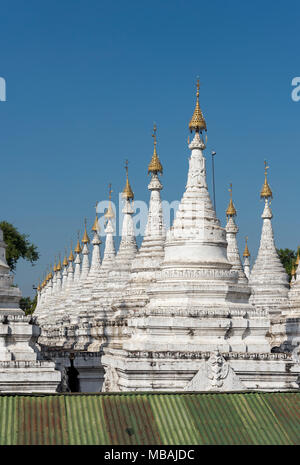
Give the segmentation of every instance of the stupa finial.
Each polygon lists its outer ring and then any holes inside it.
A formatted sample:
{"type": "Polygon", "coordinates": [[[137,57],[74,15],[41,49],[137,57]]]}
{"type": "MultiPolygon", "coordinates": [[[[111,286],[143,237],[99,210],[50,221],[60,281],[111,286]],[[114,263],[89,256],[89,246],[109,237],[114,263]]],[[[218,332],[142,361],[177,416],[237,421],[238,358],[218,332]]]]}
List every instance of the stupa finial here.
{"type": "Polygon", "coordinates": [[[82,243],[84,244],[88,244],[90,241],[90,240],[87,233],[87,227],[86,229],[87,222],[86,217],[84,221],[85,223],[85,227],[84,234],[82,239],[82,243]]]}
{"type": "Polygon", "coordinates": [[[237,213],[232,200],[232,183],[230,183],[230,187],[229,189],[230,195],[230,199],[228,207],[226,211],[227,218],[236,216],[237,213]]]}
{"type": "Polygon", "coordinates": [[[155,123],[154,123],[152,136],[154,140],[154,146],[153,155],[151,160],[148,166],[148,174],[151,173],[157,174],[159,171],[162,175],[163,172],[163,169],[157,153],[156,144],[157,146],[156,133],[157,127],[155,123]]]}
{"type": "Polygon", "coordinates": [[[65,254],[63,262],[63,265],[66,267],[68,264],[67,254],[67,250],[65,247],[65,254]]]}
{"type": "Polygon", "coordinates": [[[264,175],[265,173],[265,179],[264,184],[261,190],[260,197],[265,199],[266,200],[273,197],[272,194],[272,192],[268,183],[267,178],[267,171],[269,168],[269,166],[267,166],[267,163],[265,159],[264,163],[265,167],[264,175]]]}
{"type": "Polygon", "coordinates": [[[73,262],[74,260],[73,249],[72,242],[71,240],[71,245],[69,259],[68,258],[69,262],[73,262]]]}
{"type": "Polygon", "coordinates": [[[248,236],[246,236],[245,239],[245,248],[243,253],[243,257],[250,257],[250,253],[248,247],[247,240],[248,242],[248,236]]]}
{"type": "Polygon", "coordinates": [[[111,185],[113,184],[109,183],[109,204],[107,209],[104,215],[107,221],[110,218],[114,218],[114,214],[113,209],[111,203],[111,195],[113,191],[111,187],[113,186],[111,185]]]}
{"type": "Polygon", "coordinates": [[[207,131],[206,123],[201,110],[199,102],[199,90],[200,86],[199,79],[198,77],[197,82],[196,105],[195,108],[192,118],[189,123],[189,127],[191,134],[193,131],[202,133],[203,130],[207,131]]]}
{"type": "Polygon", "coordinates": [[[80,233],[78,230],[77,235],[78,237],[77,244],[74,250],[76,252],[74,253],[80,254],[82,250],[81,248],[80,241],[80,237],[79,239],[80,233]]]}
{"type": "Polygon", "coordinates": [[[129,182],[128,175],[128,160],[125,161],[126,179],[126,183],[125,187],[123,191],[123,197],[127,199],[127,200],[134,199],[134,195],[129,182]]]}
{"type": "Polygon", "coordinates": [[[100,227],[98,221],[97,210],[98,204],[99,202],[97,201],[95,205],[96,213],[96,215],[94,223],[92,229],[93,232],[95,232],[99,233],[100,229],[100,227]]]}
{"type": "Polygon", "coordinates": [[[61,271],[61,257],[59,253],[59,259],[56,269],[57,271],[61,271]]]}

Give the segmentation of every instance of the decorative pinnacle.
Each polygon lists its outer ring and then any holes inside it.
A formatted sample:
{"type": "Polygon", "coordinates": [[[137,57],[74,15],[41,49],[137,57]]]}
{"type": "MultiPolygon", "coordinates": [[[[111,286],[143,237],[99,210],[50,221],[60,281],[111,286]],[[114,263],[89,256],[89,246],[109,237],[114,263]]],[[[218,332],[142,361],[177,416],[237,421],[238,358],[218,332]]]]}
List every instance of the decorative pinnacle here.
{"type": "Polygon", "coordinates": [[[199,103],[199,89],[200,85],[199,83],[199,79],[197,79],[197,87],[196,100],[196,104],[194,112],[192,118],[189,123],[189,128],[191,133],[193,131],[202,133],[203,130],[207,131],[206,123],[201,110],[199,103]]]}
{"type": "Polygon", "coordinates": [[[291,274],[293,278],[296,274],[295,262],[293,261],[292,263],[291,274]]]}
{"type": "Polygon", "coordinates": [[[104,217],[108,220],[110,218],[114,218],[114,214],[111,203],[111,195],[113,191],[111,188],[112,186],[110,182],[109,187],[109,204],[105,214],[104,213],[104,217]]]}
{"type": "Polygon", "coordinates": [[[264,161],[265,169],[264,173],[265,175],[265,179],[264,184],[261,191],[260,196],[260,197],[265,199],[266,200],[273,197],[272,194],[272,192],[268,183],[267,178],[267,170],[269,169],[269,165],[268,167],[267,164],[266,160],[264,161]]]}
{"type": "Polygon", "coordinates": [[[69,260],[68,258],[69,262],[73,262],[74,260],[73,250],[71,249],[73,249],[72,244],[72,240],[71,242],[71,246],[69,258],[69,260]]]}
{"type": "Polygon", "coordinates": [[[134,199],[134,195],[129,182],[128,175],[128,160],[125,161],[126,179],[126,183],[125,187],[123,191],[123,197],[127,199],[127,200],[132,199],[132,200],[134,199]]]}
{"type": "Polygon", "coordinates": [[[93,231],[98,233],[100,231],[99,222],[98,224],[97,208],[99,202],[97,201],[95,205],[96,213],[96,215],[95,220],[93,225],[92,230],[93,231]]]}
{"type": "Polygon", "coordinates": [[[230,184],[229,193],[230,191],[230,199],[228,207],[226,211],[227,218],[236,216],[237,213],[232,200],[232,184],[230,184]]]}
{"type": "Polygon", "coordinates": [[[68,264],[67,253],[67,249],[65,249],[65,254],[63,262],[63,265],[66,267],[68,264]]]}
{"type": "Polygon", "coordinates": [[[58,264],[56,268],[57,271],[61,271],[61,258],[59,253],[59,260],[58,264]]]}
{"type": "Polygon", "coordinates": [[[161,163],[157,154],[156,145],[157,144],[156,137],[156,132],[157,128],[155,123],[154,123],[152,136],[154,139],[154,149],[152,158],[148,166],[148,174],[151,173],[157,174],[159,171],[162,175],[163,172],[163,169],[161,163]]]}
{"type": "Polygon", "coordinates": [[[88,236],[86,226],[87,222],[86,217],[84,221],[85,223],[85,227],[84,234],[82,239],[82,243],[84,244],[88,244],[90,241],[89,237],[88,236]]]}
{"type": "Polygon", "coordinates": [[[246,236],[245,241],[245,248],[244,250],[243,257],[249,257],[250,255],[250,254],[247,243],[248,237],[249,236],[246,236]]]}
{"type": "Polygon", "coordinates": [[[75,253],[80,254],[82,250],[81,248],[79,236],[80,234],[79,230],[78,233],[77,231],[78,239],[77,244],[75,250],[74,248],[75,253]]]}

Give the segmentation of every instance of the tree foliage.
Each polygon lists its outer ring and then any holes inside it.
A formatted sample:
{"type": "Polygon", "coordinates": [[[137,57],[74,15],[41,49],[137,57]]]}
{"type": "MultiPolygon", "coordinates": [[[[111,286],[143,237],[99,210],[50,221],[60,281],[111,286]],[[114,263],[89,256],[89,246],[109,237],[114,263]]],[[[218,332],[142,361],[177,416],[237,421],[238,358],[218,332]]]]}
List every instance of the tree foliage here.
{"type": "Polygon", "coordinates": [[[293,263],[296,259],[297,253],[290,249],[287,248],[283,249],[277,249],[278,254],[281,261],[289,277],[289,280],[291,280],[291,272],[293,263]]]}
{"type": "Polygon", "coordinates": [[[8,265],[11,271],[15,272],[17,261],[22,258],[28,261],[33,264],[38,260],[39,254],[36,246],[29,241],[27,234],[22,234],[11,224],[5,221],[0,222],[0,226],[3,232],[4,240],[7,245],[6,253],[6,257],[8,265]]]}
{"type": "Polygon", "coordinates": [[[37,303],[37,295],[32,299],[29,297],[22,297],[20,300],[19,305],[21,309],[25,312],[25,315],[28,315],[33,313],[36,307],[37,303]]]}

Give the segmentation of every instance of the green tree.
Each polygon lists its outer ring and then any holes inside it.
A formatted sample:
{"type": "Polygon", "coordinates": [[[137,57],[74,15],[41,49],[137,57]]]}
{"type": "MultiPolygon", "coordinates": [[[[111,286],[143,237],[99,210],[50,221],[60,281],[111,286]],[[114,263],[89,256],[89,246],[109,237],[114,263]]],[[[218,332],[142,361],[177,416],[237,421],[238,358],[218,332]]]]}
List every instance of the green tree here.
{"type": "Polygon", "coordinates": [[[286,248],[284,249],[277,249],[278,254],[281,261],[289,277],[289,280],[291,280],[291,273],[293,262],[295,261],[297,254],[296,252],[290,249],[286,248]]]}
{"type": "Polygon", "coordinates": [[[32,299],[29,297],[22,297],[19,304],[20,308],[24,311],[26,315],[32,314],[34,311],[36,307],[37,303],[37,295],[32,299]]]}
{"type": "Polygon", "coordinates": [[[6,257],[8,265],[11,271],[15,272],[17,261],[22,258],[28,261],[33,264],[38,260],[39,254],[36,246],[29,241],[27,234],[22,234],[11,224],[5,221],[0,222],[0,226],[3,232],[4,240],[7,245],[6,253],[6,257]]]}

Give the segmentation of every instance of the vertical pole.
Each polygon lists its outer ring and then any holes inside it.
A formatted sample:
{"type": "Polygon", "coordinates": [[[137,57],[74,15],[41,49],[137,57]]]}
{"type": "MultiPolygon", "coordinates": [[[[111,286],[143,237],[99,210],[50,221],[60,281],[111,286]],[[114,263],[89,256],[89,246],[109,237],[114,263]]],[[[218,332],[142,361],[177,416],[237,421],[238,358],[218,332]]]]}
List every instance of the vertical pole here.
{"type": "Polygon", "coordinates": [[[212,172],[213,188],[213,194],[214,208],[216,213],[216,207],[215,190],[215,181],[214,164],[214,157],[216,154],[216,152],[214,151],[212,151],[212,172]]]}

